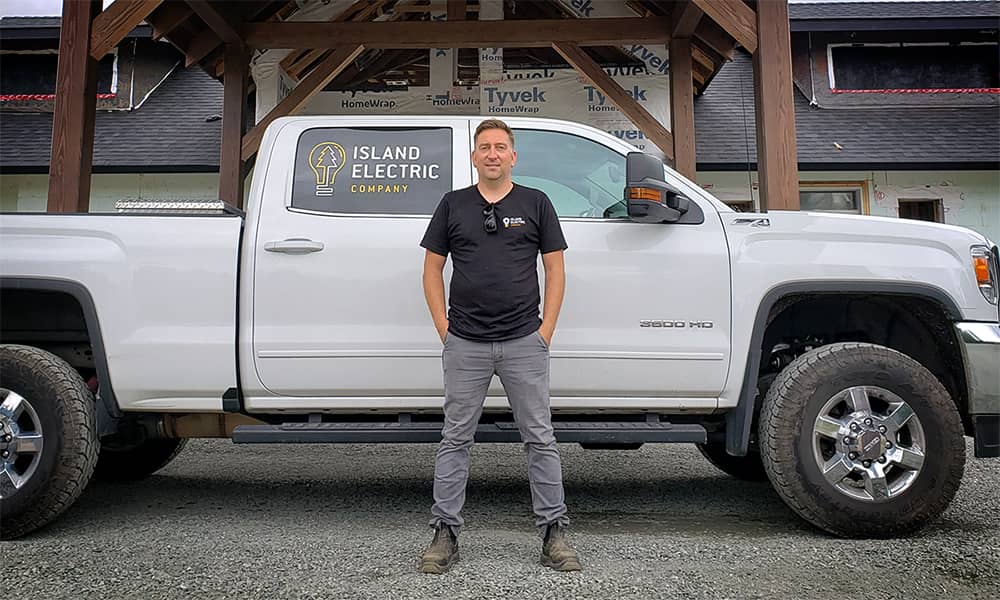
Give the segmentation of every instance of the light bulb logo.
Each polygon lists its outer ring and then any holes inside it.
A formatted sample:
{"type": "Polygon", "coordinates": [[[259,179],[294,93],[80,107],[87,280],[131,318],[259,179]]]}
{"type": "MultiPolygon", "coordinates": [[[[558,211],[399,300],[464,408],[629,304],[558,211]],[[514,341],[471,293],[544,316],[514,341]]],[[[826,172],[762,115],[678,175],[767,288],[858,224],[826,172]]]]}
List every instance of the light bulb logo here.
{"type": "Polygon", "coordinates": [[[310,167],[315,176],[316,187],[318,192],[322,188],[332,189],[336,175],[343,167],[346,161],[346,153],[343,147],[333,142],[321,142],[313,147],[308,157],[310,167]]]}

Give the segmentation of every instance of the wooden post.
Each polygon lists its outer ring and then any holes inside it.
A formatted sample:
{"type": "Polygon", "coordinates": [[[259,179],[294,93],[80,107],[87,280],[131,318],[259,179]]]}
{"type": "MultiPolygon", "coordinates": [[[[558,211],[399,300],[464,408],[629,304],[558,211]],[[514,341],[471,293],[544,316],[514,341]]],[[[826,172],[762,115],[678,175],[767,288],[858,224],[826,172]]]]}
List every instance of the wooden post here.
{"type": "Polygon", "coordinates": [[[245,171],[241,157],[242,140],[246,121],[247,83],[249,56],[245,46],[238,43],[226,44],[224,63],[224,87],[222,133],[220,148],[219,193],[220,199],[235,206],[242,208],[245,171]]]}
{"type": "Polygon", "coordinates": [[[787,0],[770,0],[757,3],[758,50],[753,54],[754,86],[756,113],[757,147],[761,210],[799,210],[799,199],[794,102],[787,0]]]}
{"type": "Polygon", "coordinates": [[[694,117],[691,40],[687,38],[673,38],[670,45],[671,124],[674,146],[674,168],[681,174],[694,182],[696,178],[695,128],[694,117]]]}
{"type": "Polygon", "coordinates": [[[90,53],[91,25],[101,10],[101,0],[64,0],[63,5],[56,82],[49,175],[47,212],[88,212],[93,150],[96,99],[96,63],[90,53]]]}

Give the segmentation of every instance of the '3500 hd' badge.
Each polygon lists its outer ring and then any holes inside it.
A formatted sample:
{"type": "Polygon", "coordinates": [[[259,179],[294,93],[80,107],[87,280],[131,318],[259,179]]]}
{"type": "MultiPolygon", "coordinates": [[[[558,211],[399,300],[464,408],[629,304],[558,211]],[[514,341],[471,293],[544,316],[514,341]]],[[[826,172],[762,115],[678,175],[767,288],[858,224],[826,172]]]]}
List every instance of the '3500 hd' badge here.
{"type": "Polygon", "coordinates": [[[645,328],[654,328],[677,329],[683,328],[700,329],[709,329],[714,327],[714,323],[710,321],[692,320],[694,321],[674,320],[639,320],[640,327],[645,328]]]}

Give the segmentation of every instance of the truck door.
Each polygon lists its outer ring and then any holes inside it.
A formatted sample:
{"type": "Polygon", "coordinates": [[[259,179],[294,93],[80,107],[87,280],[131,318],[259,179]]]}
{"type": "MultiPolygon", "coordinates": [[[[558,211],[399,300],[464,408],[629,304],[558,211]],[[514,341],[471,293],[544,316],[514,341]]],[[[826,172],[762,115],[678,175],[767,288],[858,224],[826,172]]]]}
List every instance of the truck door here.
{"type": "MultiPolygon", "coordinates": [[[[595,140],[593,130],[568,126],[557,132],[542,127],[515,129],[515,147],[519,155],[513,173],[516,182],[545,191],[555,206],[569,246],[565,256],[567,275],[566,293],[551,352],[551,389],[554,405],[645,408],[664,403],[656,399],[675,398],[670,407],[713,407],[726,379],[730,349],[730,281],[727,245],[717,211],[703,198],[692,198],[703,205],[704,221],[696,224],[641,224],[628,220],[622,199],[625,182],[625,157],[621,142],[595,140]],[[601,398],[622,398],[609,404],[601,398]]],[[[691,185],[671,175],[679,188],[691,185]]]]}
{"type": "Polygon", "coordinates": [[[248,384],[248,409],[282,408],[281,396],[295,396],[295,406],[346,407],[353,401],[370,407],[361,397],[441,396],[441,345],[429,317],[421,285],[424,250],[418,246],[433,211],[446,191],[470,184],[467,119],[399,118],[388,127],[383,120],[343,120],[350,126],[332,126],[329,118],[290,121],[279,134],[266,166],[266,177],[253,248],[253,288],[242,292],[252,294],[252,363],[263,389],[248,384]]]}

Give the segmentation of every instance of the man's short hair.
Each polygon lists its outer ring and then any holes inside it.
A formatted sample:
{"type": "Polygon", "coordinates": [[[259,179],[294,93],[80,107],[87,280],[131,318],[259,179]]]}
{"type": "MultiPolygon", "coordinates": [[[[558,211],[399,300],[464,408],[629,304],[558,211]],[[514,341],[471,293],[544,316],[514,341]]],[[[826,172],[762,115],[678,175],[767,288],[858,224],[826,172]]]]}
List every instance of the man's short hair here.
{"type": "Polygon", "coordinates": [[[504,131],[508,134],[512,148],[514,145],[514,135],[510,127],[502,120],[494,118],[490,118],[481,122],[476,129],[474,137],[474,141],[477,141],[481,132],[492,129],[499,129],[504,131]]]}

